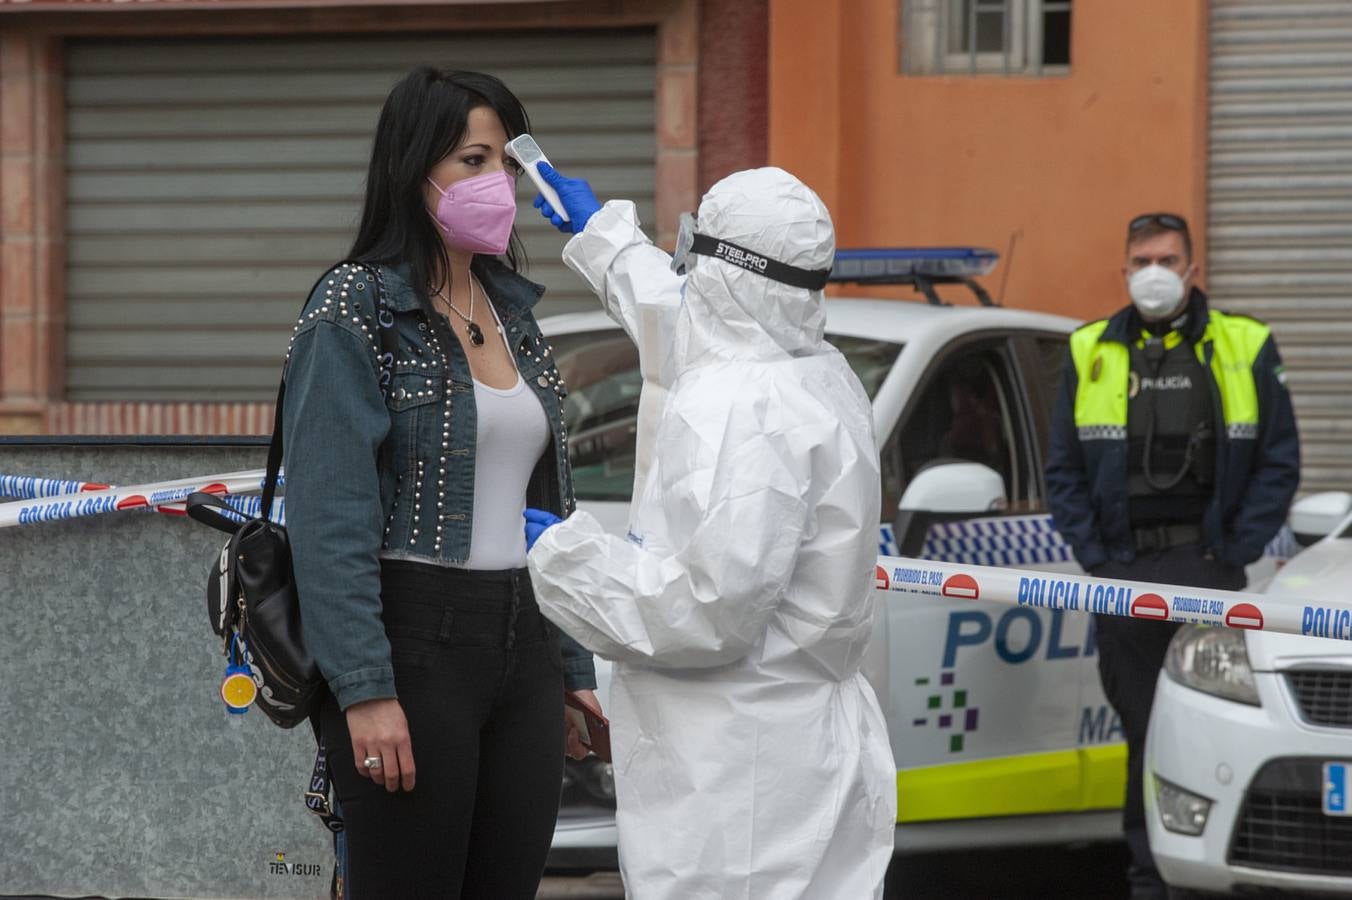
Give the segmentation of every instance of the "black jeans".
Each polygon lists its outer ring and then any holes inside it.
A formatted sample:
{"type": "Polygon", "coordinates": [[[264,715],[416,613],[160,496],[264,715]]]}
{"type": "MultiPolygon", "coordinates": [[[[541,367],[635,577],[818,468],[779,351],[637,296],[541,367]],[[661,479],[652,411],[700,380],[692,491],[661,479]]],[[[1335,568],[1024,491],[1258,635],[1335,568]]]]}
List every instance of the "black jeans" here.
{"type": "MultiPolygon", "coordinates": [[[[1164,889],[1148,846],[1144,805],[1143,761],[1147,730],[1158,675],[1163,665],[1168,645],[1179,626],[1175,623],[1147,621],[1108,615],[1095,615],[1099,673],[1105,695],[1120,718],[1128,751],[1126,797],[1123,812],[1123,830],[1133,859],[1129,875],[1135,897],[1164,896],[1164,889]]],[[[1138,555],[1132,563],[1108,562],[1094,569],[1092,576],[1226,590],[1242,590],[1247,582],[1244,570],[1205,556],[1199,544],[1188,544],[1138,555]]]]}
{"type": "Polygon", "coordinates": [[[538,612],[527,571],[477,572],[389,560],[382,565],[383,618],[391,646],[398,698],[407,718],[416,771],[414,791],[393,793],[357,773],[345,717],[330,697],[320,714],[336,794],[346,826],[347,866],[346,895],[354,900],[377,898],[453,898],[511,900],[535,898],[552,837],[559,804],[563,766],[563,686],[558,631],[538,612]]]}

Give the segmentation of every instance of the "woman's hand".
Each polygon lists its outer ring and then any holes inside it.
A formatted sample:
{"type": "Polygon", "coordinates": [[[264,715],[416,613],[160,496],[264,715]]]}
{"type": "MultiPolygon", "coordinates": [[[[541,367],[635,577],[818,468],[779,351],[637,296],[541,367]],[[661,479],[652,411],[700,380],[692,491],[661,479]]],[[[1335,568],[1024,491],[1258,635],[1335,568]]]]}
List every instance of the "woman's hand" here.
{"type": "Polygon", "coordinates": [[[347,708],[345,714],[351,738],[355,765],[359,774],[385,785],[386,791],[413,790],[415,782],[415,768],[406,718],[398,699],[385,698],[359,702],[347,708]],[[363,762],[369,758],[380,758],[381,764],[374,767],[366,767],[363,762]]]}
{"type": "MultiPolygon", "coordinates": [[[[582,743],[579,730],[565,712],[565,752],[567,756],[575,760],[580,760],[589,755],[590,750],[582,743]]],[[[599,716],[602,712],[600,704],[593,691],[588,689],[580,689],[569,692],[599,716]]]]}

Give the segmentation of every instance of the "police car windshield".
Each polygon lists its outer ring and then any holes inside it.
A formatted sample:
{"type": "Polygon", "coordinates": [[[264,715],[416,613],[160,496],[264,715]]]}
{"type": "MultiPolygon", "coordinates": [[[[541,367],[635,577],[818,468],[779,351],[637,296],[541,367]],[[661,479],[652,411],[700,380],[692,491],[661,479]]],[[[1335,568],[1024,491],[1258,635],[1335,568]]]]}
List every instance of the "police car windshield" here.
{"type": "MultiPolygon", "coordinates": [[[[619,328],[551,336],[555,359],[569,391],[563,406],[577,499],[592,501],[629,501],[632,490],[638,404],[642,381],[638,366],[638,352],[627,336],[619,328]]],[[[843,353],[872,400],[902,350],[902,343],[828,334],[827,339],[843,353]]]]}

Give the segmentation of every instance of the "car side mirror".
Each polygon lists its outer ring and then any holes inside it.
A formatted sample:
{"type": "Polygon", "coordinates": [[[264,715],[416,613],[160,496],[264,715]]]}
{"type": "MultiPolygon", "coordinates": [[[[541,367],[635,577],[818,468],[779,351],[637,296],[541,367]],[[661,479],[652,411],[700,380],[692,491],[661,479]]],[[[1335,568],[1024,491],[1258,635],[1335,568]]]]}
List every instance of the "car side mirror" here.
{"type": "Polygon", "coordinates": [[[1006,504],[1004,479],[991,468],[975,462],[945,461],[932,464],[915,475],[901,498],[898,508],[900,512],[961,513],[980,513],[1004,509],[1006,504]]]}
{"type": "Polygon", "coordinates": [[[1003,478],[996,472],[983,464],[954,460],[943,460],[932,463],[913,476],[899,503],[894,525],[894,534],[902,556],[919,556],[922,552],[931,524],[1004,509],[1007,505],[1003,478]]]}
{"type": "Polygon", "coordinates": [[[1288,520],[1297,542],[1302,546],[1309,546],[1330,534],[1352,511],[1352,494],[1340,490],[1313,494],[1296,502],[1290,509],[1288,520]]]}

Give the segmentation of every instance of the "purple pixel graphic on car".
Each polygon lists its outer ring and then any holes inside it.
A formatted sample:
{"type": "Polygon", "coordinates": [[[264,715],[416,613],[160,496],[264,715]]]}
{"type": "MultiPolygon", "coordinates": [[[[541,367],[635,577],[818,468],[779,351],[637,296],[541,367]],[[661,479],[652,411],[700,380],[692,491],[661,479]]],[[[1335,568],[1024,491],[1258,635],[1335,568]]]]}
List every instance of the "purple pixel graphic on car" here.
{"type": "MultiPolygon", "coordinates": [[[[979,729],[979,709],[968,706],[968,691],[955,687],[955,672],[948,670],[940,673],[937,684],[942,687],[953,687],[951,694],[946,691],[925,695],[925,710],[935,712],[934,726],[941,731],[961,730],[949,735],[949,753],[963,752],[966,735],[979,729]]],[[[930,727],[931,721],[930,716],[912,718],[912,727],[930,727]]],[[[932,680],[928,677],[919,677],[915,679],[915,687],[931,687],[932,680]]]]}

